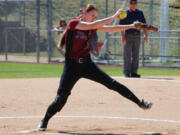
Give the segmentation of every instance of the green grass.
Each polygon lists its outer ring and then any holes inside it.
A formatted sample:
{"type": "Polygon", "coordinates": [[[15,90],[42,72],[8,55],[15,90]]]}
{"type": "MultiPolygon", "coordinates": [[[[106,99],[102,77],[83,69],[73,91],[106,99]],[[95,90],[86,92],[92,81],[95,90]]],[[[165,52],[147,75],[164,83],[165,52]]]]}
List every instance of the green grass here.
{"type": "MultiPolygon", "coordinates": [[[[148,68],[139,68],[138,73],[142,75],[143,76],[180,76],[180,70],[178,69],[161,69],[153,68],[155,69],[151,68],[152,69],[148,68]]],[[[121,76],[123,75],[122,70],[122,68],[103,68],[103,70],[107,73],[112,76],[121,76]]]]}
{"type": "MultiPolygon", "coordinates": [[[[60,77],[62,73],[63,67],[63,65],[53,64],[33,64],[15,63],[0,63],[0,78],[31,78],[54,77],[60,77]]],[[[144,76],[180,76],[180,70],[178,69],[154,69],[144,68],[140,68],[139,71],[140,74],[144,76]]],[[[122,76],[122,67],[106,67],[102,66],[101,68],[108,74],[111,76],[122,76]]]]}
{"type": "Polygon", "coordinates": [[[0,78],[27,78],[44,77],[59,77],[61,74],[63,66],[56,65],[44,64],[32,64],[16,63],[0,63],[0,78]]]}

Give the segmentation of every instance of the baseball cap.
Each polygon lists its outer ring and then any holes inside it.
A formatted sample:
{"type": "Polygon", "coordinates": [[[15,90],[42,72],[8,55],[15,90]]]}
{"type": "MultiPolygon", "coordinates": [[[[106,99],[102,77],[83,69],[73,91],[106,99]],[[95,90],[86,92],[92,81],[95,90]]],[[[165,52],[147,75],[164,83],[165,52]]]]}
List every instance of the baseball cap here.
{"type": "Polygon", "coordinates": [[[137,3],[137,0],[129,0],[129,3],[137,3]]]}

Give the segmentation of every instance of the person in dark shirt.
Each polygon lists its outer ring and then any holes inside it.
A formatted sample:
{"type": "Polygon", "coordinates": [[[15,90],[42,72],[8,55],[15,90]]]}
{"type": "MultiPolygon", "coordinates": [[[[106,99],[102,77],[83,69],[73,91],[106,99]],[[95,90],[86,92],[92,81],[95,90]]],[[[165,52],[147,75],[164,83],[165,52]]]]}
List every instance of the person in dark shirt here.
{"type": "MultiPolygon", "coordinates": [[[[125,77],[138,77],[139,79],[140,75],[138,74],[137,74],[139,63],[139,51],[141,39],[141,34],[139,30],[132,28],[134,29],[129,29],[121,32],[122,42],[123,46],[124,44],[123,51],[124,68],[123,70],[125,77]]],[[[141,23],[146,23],[146,21],[143,12],[139,9],[137,9],[137,0],[129,0],[129,9],[125,10],[127,11],[127,17],[124,19],[119,21],[119,24],[122,25],[126,25],[131,24],[136,21],[143,22],[141,23]]],[[[144,31],[144,38],[145,42],[148,42],[148,36],[147,31],[144,31]]]]}
{"type": "Polygon", "coordinates": [[[135,28],[134,24],[127,25],[121,26],[122,25],[110,26],[104,26],[116,19],[117,21],[121,9],[117,11],[114,15],[100,20],[95,21],[98,14],[98,10],[94,5],[88,4],[84,9],[80,18],[71,19],[68,24],[60,40],[58,47],[60,50],[64,46],[66,51],[65,54],[65,63],[63,72],[61,78],[57,94],[54,100],[49,106],[43,119],[42,119],[38,128],[39,131],[45,131],[47,127],[48,122],[50,119],[52,117],[63,108],[70,94],[72,89],[75,84],[80,78],[84,78],[89,79],[104,85],[108,88],[117,92],[133,102],[143,109],[150,109],[152,104],[152,103],[141,100],[134,95],[127,87],[121,84],[109,76],[103,71],[91,60],[90,55],[90,45],[93,35],[97,32],[119,32],[131,28],[135,28]]]}

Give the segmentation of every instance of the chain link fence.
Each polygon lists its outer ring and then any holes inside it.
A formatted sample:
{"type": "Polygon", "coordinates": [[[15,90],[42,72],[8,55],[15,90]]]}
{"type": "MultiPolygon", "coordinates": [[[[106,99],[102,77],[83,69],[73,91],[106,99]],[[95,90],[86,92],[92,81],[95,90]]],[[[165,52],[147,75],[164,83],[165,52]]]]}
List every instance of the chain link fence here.
{"type": "MultiPolygon", "coordinates": [[[[84,6],[89,3],[95,4],[98,8],[99,12],[98,20],[99,19],[112,15],[120,7],[128,8],[127,0],[56,0],[0,0],[0,61],[30,62],[44,63],[63,62],[64,58],[62,54],[58,52],[56,45],[58,44],[60,33],[52,29],[59,25],[59,21],[63,18],[67,22],[72,18],[77,17],[84,6]]],[[[165,0],[139,0],[138,8],[140,8],[144,13],[148,24],[152,24],[158,27],[160,31],[156,33],[152,32],[149,32],[149,40],[148,44],[144,43],[143,36],[141,41],[142,41],[140,53],[140,64],[143,66],[152,66],[175,67],[180,67],[180,6],[179,2],[175,0],[171,1],[165,0]]],[[[107,64],[123,64],[122,57],[123,52],[120,33],[98,33],[99,41],[104,43],[103,47],[100,53],[99,57],[92,57],[95,62],[107,64]]],[[[115,24],[115,21],[110,24],[115,24]]]]}

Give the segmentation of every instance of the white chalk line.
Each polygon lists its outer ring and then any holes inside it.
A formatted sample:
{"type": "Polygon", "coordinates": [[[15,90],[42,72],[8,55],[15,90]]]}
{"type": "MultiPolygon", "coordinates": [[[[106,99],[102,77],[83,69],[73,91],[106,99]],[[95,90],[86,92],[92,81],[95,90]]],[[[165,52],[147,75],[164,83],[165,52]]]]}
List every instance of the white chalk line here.
{"type": "Polygon", "coordinates": [[[23,133],[27,134],[25,133],[30,133],[34,131],[39,131],[36,129],[32,129],[30,130],[25,130],[16,132],[14,133],[18,133],[25,134],[23,133]]]}
{"type": "MultiPolygon", "coordinates": [[[[161,120],[157,119],[143,118],[130,117],[126,117],[110,116],[55,116],[52,118],[78,118],[93,119],[113,119],[128,120],[132,120],[147,121],[158,122],[171,123],[180,124],[180,121],[170,120],[161,120]]],[[[0,119],[39,119],[43,117],[41,116],[13,116],[9,117],[0,117],[0,119]]],[[[23,134],[27,134],[35,131],[39,132],[38,131],[37,129],[32,129],[28,130],[24,130],[16,132],[14,133],[23,134]]],[[[55,133],[51,132],[44,132],[44,134],[59,135],[68,135],[68,133],[59,133],[53,132],[55,133]]],[[[137,133],[142,133],[145,131],[128,131],[126,132],[137,133]]],[[[151,134],[154,132],[146,132],[151,134]]],[[[177,131],[176,133],[178,133],[177,131]]],[[[69,134],[71,134],[70,132],[69,134]]]]}
{"type": "MultiPolygon", "coordinates": [[[[128,133],[132,133],[135,134],[133,133],[137,134],[138,133],[140,135],[163,135],[167,133],[162,133],[158,134],[160,133],[151,132],[143,133],[143,131],[132,131],[134,132],[130,131],[132,132],[127,131],[128,133]]],[[[44,134],[53,135],[73,135],[71,134],[75,135],[79,135],[79,133],[46,133],[44,134]]],[[[88,134],[90,135],[94,135],[96,134],[90,133],[88,134]]],[[[85,134],[81,133],[80,134],[85,135],[88,133],[83,133],[85,134]]],[[[97,134],[98,134],[98,133],[97,132],[97,134]]]]}
{"type": "Polygon", "coordinates": [[[141,80],[150,81],[148,80],[152,81],[155,81],[168,82],[180,83],[180,81],[178,80],[174,80],[172,79],[173,80],[169,79],[164,78],[160,79],[156,78],[158,79],[154,78],[147,78],[149,77],[145,78],[128,78],[124,77],[114,76],[111,78],[115,78],[119,79],[117,78],[124,79],[129,79],[127,80],[134,79],[141,80]]]}
{"type": "MultiPolygon", "coordinates": [[[[74,134],[74,135],[77,133],[70,133],[72,132],[67,133],[69,132],[63,133],[62,131],[62,133],[55,130],[54,133],[51,129],[50,133],[47,129],[45,133],[44,131],[43,134],[46,134],[53,135],[51,134],[56,135],[70,135],[74,134]]],[[[17,134],[24,134],[39,132],[37,129],[32,129],[28,130],[24,130],[16,132],[13,133],[17,134]]],[[[127,131],[122,130],[125,132],[132,133],[139,133],[137,134],[141,133],[145,134],[150,135],[157,133],[158,132],[151,132],[153,131],[149,132],[146,132],[138,130],[130,131],[129,130],[127,131]]],[[[166,132],[162,132],[164,133],[160,133],[162,134],[166,134],[166,132]]],[[[84,133],[79,133],[82,134],[84,133]]],[[[177,131],[176,133],[178,133],[177,131]]],[[[79,134],[78,132],[77,134],[79,134]]]]}
{"type": "MultiPolygon", "coordinates": [[[[173,123],[180,124],[180,121],[176,120],[162,120],[158,119],[146,118],[130,117],[126,117],[112,116],[55,116],[52,118],[79,118],[94,119],[113,119],[128,120],[134,120],[145,121],[160,122],[169,123],[173,123]]],[[[11,116],[7,117],[0,117],[0,119],[39,119],[43,117],[44,116],[11,116]]]]}
{"type": "MultiPolygon", "coordinates": [[[[133,133],[133,134],[136,133],[136,134],[139,133],[137,134],[149,135],[153,135],[157,134],[160,135],[158,134],[163,135],[167,133],[165,132],[160,132],[162,133],[154,132],[151,131],[151,132],[136,130],[130,131],[129,130],[125,131],[123,129],[124,132],[133,133]]],[[[44,131],[43,134],[54,135],[70,135],[74,134],[72,135],[78,134],[76,135],[80,134],[84,134],[82,133],[73,133],[71,132],[67,133],[69,132],[63,133],[62,131],[62,133],[58,131],[54,130],[56,131],[52,132],[52,129],[50,133],[47,129],[45,133],[44,131]]],[[[26,130],[15,132],[13,133],[18,134],[24,134],[39,132],[37,129],[29,129],[31,130],[26,130]]],[[[179,134],[180,132],[176,132],[176,134],[179,134]]]]}

